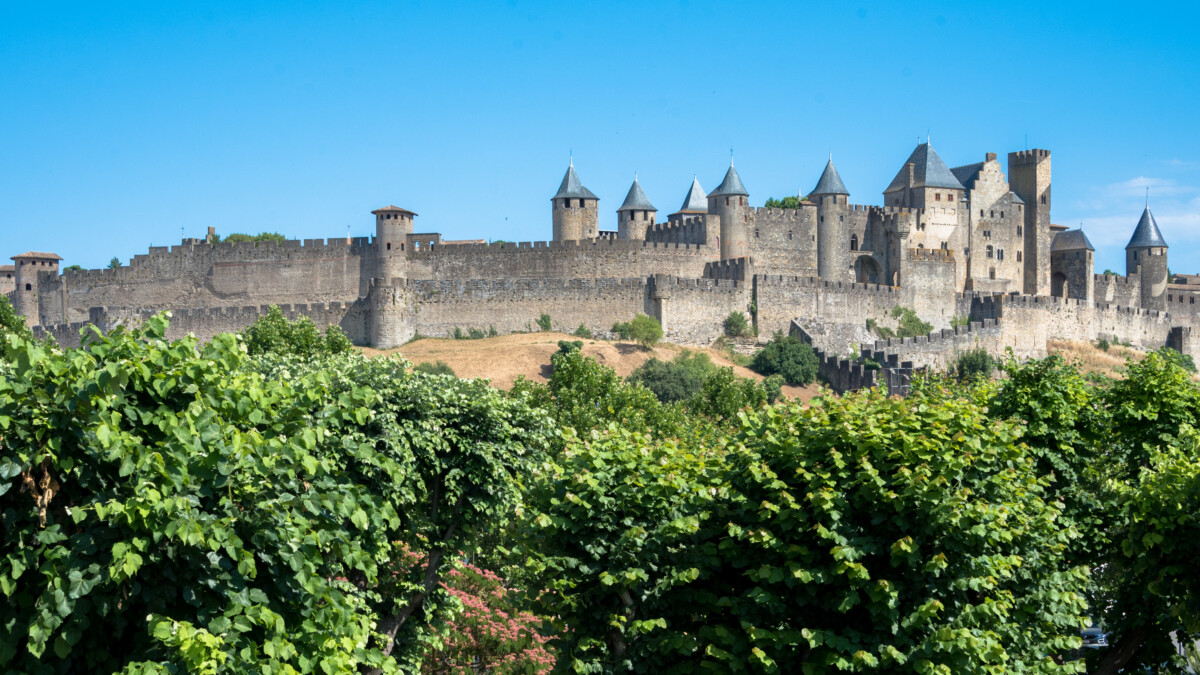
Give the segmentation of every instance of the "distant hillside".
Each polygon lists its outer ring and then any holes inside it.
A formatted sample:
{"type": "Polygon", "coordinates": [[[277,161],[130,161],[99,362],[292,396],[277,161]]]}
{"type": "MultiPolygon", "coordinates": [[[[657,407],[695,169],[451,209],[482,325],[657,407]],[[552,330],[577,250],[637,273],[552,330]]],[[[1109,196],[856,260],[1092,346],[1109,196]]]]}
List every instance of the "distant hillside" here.
{"type": "MultiPolygon", "coordinates": [[[[443,338],[424,338],[392,350],[361,349],[368,356],[398,354],[415,363],[442,361],[451,366],[460,378],[489,378],[496,387],[508,389],[519,375],[541,382],[545,382],[550,372],[550,358],[558,350],[557,343],[561,340],[581,340],[573,336],[554,332],[512,334],[477,340],[458,340],[443,338]]],[[[669,361],[685,347],[663,343],[650,352],[631,342],[616,342],[584,339],[583,353],[612,368],[623,377],[653,356],[669,361]]],[[[692,350],[707,352],[715,364],[733,367],[736,375],[760,380],[764,378],[746,368],[734,365],[723,353],[715,349],[687,347],[692,350]]],[[[804,387],[783,386],[785,396],[807,400],[816,395],[818,389],[814,384],[804,387]]]]}

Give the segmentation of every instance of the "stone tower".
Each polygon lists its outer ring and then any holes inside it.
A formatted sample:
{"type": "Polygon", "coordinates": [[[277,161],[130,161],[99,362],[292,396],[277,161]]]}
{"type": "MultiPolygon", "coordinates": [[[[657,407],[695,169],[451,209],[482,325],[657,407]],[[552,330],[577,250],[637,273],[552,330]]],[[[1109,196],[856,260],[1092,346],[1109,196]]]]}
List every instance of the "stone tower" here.
{"type": "Polygon", "coordinates": [[[644,240],[647,228],[655,224],[657,210],[649,201],[635,175],[634,181],[623,203],[618,210],[618,238],[632,240],[644,240]]]}
{"type": "Polygon", "coordinates": [[[1145,209],[1126,248],[1126,264],[1127,276],[1131,277],[1136,274],[1140,276],[1141,301],[1142,308],[1166,311],[1165,293],[1168,282],[1168,247],[1147,204],[1145,209]]]}
{"type": "Polygon", "coordinates": [[[553,238],[555,242],[589,239],[599,236],[598,219],[598,197],[583,185],[574,169],[572,160],[557,192],[552,199],[553,238]]]}
{"type": "Polygon", "coordinates": [[[390,285],[393,279],[407,277],[407,257],[406,247],[408,235],[413,233],[413,219],[417,214],[406,209],[390,205],[371,212],[376,216],[376,232],[375,245],[376,263],[374,277],[381,280],[383,284],[390,285]]]}
{"type": "Polygon", "coordinates": [[[43,273],[51,273],[58,276],[60,258],[57,254],[31,251],[10,258],[14,261],[15,290],[13,295],[15,311],[25,317],[26,326],[32,326],[42,323],[39,296],[39,276],[43,273]]]}
{"type": "Polygon", "coordinates": [[[1017,152],[1010,152],[1008,156],[1010,189],[1024,202],[1024,240],[1023,244],[1024,280],[1022,292],[1026,294],[1046,295],[1050,293],[1050,252],[1052,237],[1050,226],[1051,192],[1051,154],[1049,150],[1034,149],[1017,152]]]}
{"type": "Polygon", "coordinates": [[[849,194],[838,174],[830,157],[817,185],[810,193],[811,197],[816,200],[818,217],[817,228],[817,248],[818,276],[827,281],[849,280],[848,245],[847,227],[845,221],[849,194]]]}
{"type": "Polygon", "coordinates": [[[1051,296],[1090,301],[1094,300],[1094,247],[1081,229],[1057,232],[1053,240],[1051,248],[1051,296]]]}
{"type": "Polygon", "coordinates": [[[708,196],[708,213],[720,217],[720,256],[723,260],[748,256],[748,235],[750,209],[748,203],[748,193],[744,187],[732,161],[722,183],[708,196]]]}

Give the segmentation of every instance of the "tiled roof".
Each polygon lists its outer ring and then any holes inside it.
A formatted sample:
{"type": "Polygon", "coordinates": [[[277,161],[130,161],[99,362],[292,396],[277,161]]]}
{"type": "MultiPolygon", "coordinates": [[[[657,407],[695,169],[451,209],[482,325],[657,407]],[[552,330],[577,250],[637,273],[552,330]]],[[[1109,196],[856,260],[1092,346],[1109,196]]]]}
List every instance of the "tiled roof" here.
{"type": "Polygon", "coordinates": [[[651,204],[636,177],[623,203],[617,211],[633,210],[656,211],[658,210],[651,204]]]}
{"type": "Polygon", "coordinates": [[[1094,251],[1095,249],[1081,228],[1080,229],[1068,230],[1057,233],[1052,242],[1051,251],[1072,250],[1081,250],[1081,249],[1094,251]]]}
{"type": "Polygon", "coordinates": [[[730,166],[722,182],[708,197],[721,196],[731,196],[735,195],[748,196],[748,193],[744,187],[731,161],[730,166]]]}
{"type": "Polygon", "coordinates": [[[917,146],[903,165],[885,192],[890,192],[908,187],[908,164],[914,164],[913,188],[929,187],[957,189],[965,189],[963,185],[955,176],[928,143],[924,143],[917,146]]]}
{"type": "Polygon", "coordinates": [[[385,212],[399,212],[414,216],[420,215],[412,211],[399,207],[393,205],[389,205],[375,210],[370,213],[377,214],[385,212]]]}
{"type": "Polygon", "coordinates": [[[841,179],[830,157],[816,187],[809,193],[816,195],[850,195],[841,179]]]}
{"type": "Polygon", "coordinates": [[[573,166],[573,161],[569,167],[556,194],[551,199],[568,198],[574,198],[599,199],[595,194],[582,185],[580,180],[573,166]]]}
{"type": "Polygon", "coordinates": [[[1168,247],[1148,206],[1147,205],[1126,248],[1153,247],[1168,247]]]}
{"type": "Polygon", "coordinates": [[[30,251],[11,257],[15,260],[21,258],[34,258],[39,259],[62,260],[62,258],[55,253],[30,251]]]}

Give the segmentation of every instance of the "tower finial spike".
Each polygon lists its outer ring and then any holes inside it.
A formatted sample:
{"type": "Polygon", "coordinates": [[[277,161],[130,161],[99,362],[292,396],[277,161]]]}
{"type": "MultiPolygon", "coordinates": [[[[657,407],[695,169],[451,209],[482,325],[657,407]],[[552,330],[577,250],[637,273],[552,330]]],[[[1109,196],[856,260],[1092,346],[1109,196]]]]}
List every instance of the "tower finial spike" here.
{"type": "Polygon", "coordinates": [[[730,163],[731,169],[734,165],[734,158],[733,160],[734,150],[732,146],[730,150],[731,156],[731,161],[730,163]]]}
{"type": "Polygon", "coordinates": [[[569,150],[569,155],[570,161],[569,166],[573,168],[573,148],[569,150]]]}
{"type": "Polygon", "coordinates": [[[1148,210],[1149,204],[1149,193],[1150,187],[1151,186],[1147,185],[1145,186],[1146,192],[1146,207],[1148,210]]]}

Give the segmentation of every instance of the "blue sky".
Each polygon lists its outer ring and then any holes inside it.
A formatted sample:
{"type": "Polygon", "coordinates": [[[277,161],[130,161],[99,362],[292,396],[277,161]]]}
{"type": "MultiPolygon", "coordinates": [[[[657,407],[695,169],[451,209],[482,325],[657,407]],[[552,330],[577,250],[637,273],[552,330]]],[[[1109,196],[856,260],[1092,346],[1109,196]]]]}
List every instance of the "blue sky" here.
{"type": "Polygon", "coordinates": [[[3,258],[29,249],[57,251],[69,263],[92,268],[216,228],[221,233],[274,231],[299,239],[371,234],[370,210],[392,202],[419,212],[417,229],[455,238],[542,240],[550,237],[550,202],[572,153],[583,182],[601,197],[603,229],[615,229],[616,211],[636,171],[649,197],[664,214],[677,209],[694,174],[710,191],[722,178],[731,150],[754,204],[812,188],[830,151],[855,203],[875,203],[918,139],[930,134],[934,147],[952,167],[1028,146],[1053,150],[1055,223],[1083,227],[1097,247],[1097,268],[1123,271],[1123,247],[1140,215],[1146,184],[1176,272],[1199,272],[1200,226],[1200,11],[1194,3],[965,3],[957,5],[910,3],[593,3],[167,2],[4,2],[0,2],[0,236],[3,258]]]}

